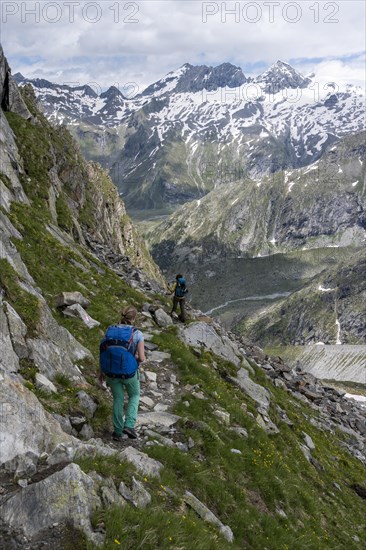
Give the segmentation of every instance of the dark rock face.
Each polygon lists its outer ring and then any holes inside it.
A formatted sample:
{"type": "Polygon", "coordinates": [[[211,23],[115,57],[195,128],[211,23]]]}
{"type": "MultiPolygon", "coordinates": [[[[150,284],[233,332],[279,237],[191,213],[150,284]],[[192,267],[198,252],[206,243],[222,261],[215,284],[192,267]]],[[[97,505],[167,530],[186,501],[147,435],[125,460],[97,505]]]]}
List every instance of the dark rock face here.
{"type": "Polygon", "coordinates": [[[1,44],[0,45],[0,91],[1,109],[4,111],[12,111],[27,119],[31,118],[31,114],[29,112],[20,95],[18,88],[11,75],[11,70],[5,57],[1,44]]]}

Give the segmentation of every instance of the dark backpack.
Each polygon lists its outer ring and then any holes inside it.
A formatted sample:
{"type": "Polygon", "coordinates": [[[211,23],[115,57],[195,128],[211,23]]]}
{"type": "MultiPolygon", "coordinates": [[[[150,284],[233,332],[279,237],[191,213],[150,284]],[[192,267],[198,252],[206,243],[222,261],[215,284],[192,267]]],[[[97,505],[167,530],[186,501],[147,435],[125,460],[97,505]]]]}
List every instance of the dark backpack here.
{"type": "Polygon", "coordinates": [[[100,368],[104,374],[120,378],[130,378],[134,376],[138,368],[138,363],[135,357],[136,346],[133,341],[133,335],[136,329],[133,327],[121,325],[109,326],[100,345],[100,368]]]}
{"type": "Polygon", "coordinates": [[[175,296],[179,298],[183,298],[188,292],[187,285],[186,287],[186,282],[184,278],[179,278],[177,280],[175,292],[175,296]]]}

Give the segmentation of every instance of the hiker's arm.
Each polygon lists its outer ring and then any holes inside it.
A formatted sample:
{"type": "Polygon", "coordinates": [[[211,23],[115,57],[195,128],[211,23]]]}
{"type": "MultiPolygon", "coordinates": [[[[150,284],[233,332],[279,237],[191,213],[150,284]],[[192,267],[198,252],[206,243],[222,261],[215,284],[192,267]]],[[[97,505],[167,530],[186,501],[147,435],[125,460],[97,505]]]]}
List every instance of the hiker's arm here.
{"type": "Polygon", "coordinates": [[[100,369],[98,376],[99,381],[102,382],[105,380],[105,376],[103,372],[100,369]]]}
{"type": "Polygon", "coordinates": [[[175,292],[176,287],[176,283],[174,283],[176,282],[172,283],[172,285],[168,284],[168,286],[167,284],[169,292],[171,293],[175,292]]]}
{"type": "Polygon", "coordinates": [[[145,361],[146,360],[145,353],[144,342],[142,339],[137,345],[137,351],[139,363],[141,363],[145,361]]]}

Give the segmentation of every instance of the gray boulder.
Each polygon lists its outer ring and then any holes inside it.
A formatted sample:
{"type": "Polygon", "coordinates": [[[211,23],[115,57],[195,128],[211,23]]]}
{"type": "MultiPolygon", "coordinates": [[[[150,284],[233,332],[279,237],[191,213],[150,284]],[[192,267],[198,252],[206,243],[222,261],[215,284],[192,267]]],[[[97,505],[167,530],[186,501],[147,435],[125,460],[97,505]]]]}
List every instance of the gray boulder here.
{"type": "Polygon", "coordinates": [[[171,358],[171,354],[166,352],[158,351],[150,351],[148,355],[149,362],[150,361],[159,362],[159,363],[165,360],[167,360],[171,358]]]}
{"type": "Polygon", "coordinates": [[[59,423],[62,429],[65,433],[70,434],[72,433],[72,426],[69,417],[60,415],[56,413],[53,413],[52,415],[59,423]]]}
{"type": "Polygon", "coordinates": [[[87,328],[91,329],[97,326],[100,326],[100,322],[97,321],[91,317],[89,315],[80,304],[74,304],[67,307],[62,311],[63,315],[67,316],[81,319],[87,328]]]}
{"type": "Polygon", "coordinates": [[[186,491],[184,496],[184,500],[188,506],[189,506],[205,521],[218,527],[220,532],[230,544],[233,540],[233,533],[230,527],[225,525],[200,501],[193,494],[188,491],[186,491]]]}
{"type": "Polygon", "coordinates": [[[0,45],[0,92],[1,106],[7,110],[15,113],[26,119],[30,119],[31,115],[24,101],[16,84],[11,75],[11,70],[5,57],[1,44],[0,45]]]}
{"type": "Polygon", "coordinates": [[[43,452],[51,453],[59,443],[71,443],[75,440],[62,430],[59,423],[45,410],[34,394],[25,387],[14,377],[0,371],[0,402],[2,406],[0,410],[1,437],[0,454],[0,465],[26,453],[31,452],[39,457],[43,452]]]}
{"type": "Polygon", "coordinates": [[[217,355],[231,362],[236,366],[240,365],[241,360],[238,356],[240,355],[239,349],[225,334],[219,335],[213,326],[203,322],[198,322],[196,323],[192,323],[185,327],[180,329],[180,337],[189,345],[200,348],[202,347],[211,351],[217,355]]]}
{"type": "Polygon", "coordinates": [[[27,331],[27,327],[13,307],[7,302],[4,302],[6,315],[8,320],[8,325],[13,348],[19,358],[24,358],[28,357],[28,350],[25,338],[27,331]]]}
{"type": "Polygon", "coordinates": [[[56,307],[62,308],[76,304],[80,304],[83,308],[87,309],[90,305],[90,301],[82,295],[78,290],[74,292],[63,292],[59,294],[56,298],[56,307]]]}
{"type": "Polygon", "coordinates": [[[154,312],[155,319],[157,324],[161,327],[165,327],[170,325],[173,324],[172,319],[161,307],[154,312]]]}
{"type": "Polygon", "coordinates": [[[50,528],[56,523],[70,522],[77,529],[82,530],[89,539],[95,544],[103,543],[103,537],[99,534],[94,533],[90,521],[91,514],[102,505],[96,492],[94,480],[83,472],[77,464],[70,464],[63,469],[37,483],[27,486],[0,506],[0,513],[5,522],[12,528],[23,530],[25,537],[32,537],[44,529],[50,528]]]}
{"type": "Polygon", "coordinates": [[[315,445],[313,442],[312,438],[305,432],[303,432],[303,435],[304,441],[306,445],[310,450],[314,450],[315,449],[315,445]]]}
{"type": "Polygon", "coordinates": [[[76,382],[81,383],[85,383],[85,380],[78,367],[74,365],[68,352],[50,340],[41,338],[29,339],[27,341],[29,352],[29,357],[35,364],[43,375],[52,380],[58,372],[64,374],[76,382]]]}
{"type": "Polygon", "coordinates": [[[151,458],[147,454],[143,453],[132,447],[128,447],[120,453],[121,457],[125,459],[129,462],[133,464],[141,473],[147,476],[154,477],[160,477],[160,471],[163,467],[163,464],[156,460],[151,458]]]}
{"type": "Polygon", "coordinates": [[[35,382],[36,387],[46,392],[47,393],[57,393],[57,389],[55,386],[47,377],[40,373],[36,373],[35,382]]]}
{"type": "Polygon", "coordinates": [[[82,428],[79,433],[80,437],[85,440],[89,440],[94,437],[94,432],[92,428],[89,424],[84,424],[82,428]]]}
{"type": "Polygon", "coordinates": [[[121,482],[119,486],[119,491],[123,498],[130,502],[137,508],[144,508],[151,503],[151,496],[145,488],[141,482],[132,477],[132,486],[130,490],[125,483],[121,482]]]}
{"type": "Polygon", "coordinates": [[[92,398],[85,391],[81,390],[76,394],[78,399],[81,406],[84,410],[87,418],[89,419],[93,417],[95,412],[97,408],[97,405],[92,398]]]}
{"type": "Polygon", "coordinates": [[[251,380],[248,373],[245,369],[241,368],[238,372],[237,377],[229,377],[229,380],[241,389],[245,393],[251,397],[258,405],[268,410],[270,403],[270,394],[268,390],[251,380]]]}

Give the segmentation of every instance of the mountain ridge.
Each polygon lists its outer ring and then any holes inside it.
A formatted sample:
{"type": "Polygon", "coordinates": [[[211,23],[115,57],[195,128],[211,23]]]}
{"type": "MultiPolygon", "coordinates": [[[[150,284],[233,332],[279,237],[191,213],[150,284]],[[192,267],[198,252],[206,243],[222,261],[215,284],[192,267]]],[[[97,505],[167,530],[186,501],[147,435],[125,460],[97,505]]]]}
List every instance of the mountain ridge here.
{"type": "Polygon", "coordinates": [[[365,110],[364,95],[360,89],[350,86],[339,87],[333,84],[322,90],[285,63],[277,61],[268,71],[249,81],[237,66],[225,63],[214,68],[186,64],[169,74],[133,98],[122,97],[113,88],[94,98],[82,87],[73,88],[47,84],[44,88],[35,81],[34,88],[43,110],[51,121],[68,125],[86,157],[100,162],[110,170],[111,177],[123,195],[128,208],[141,209],[160,208],[167,204],[174,206],[205,195],[221,181],[240,180],[243,173],[259,181],[265,175],[281,170],[306,166],[320,157],[329,144],[337,141],[346,134],[362,130],[365,110]]]}

